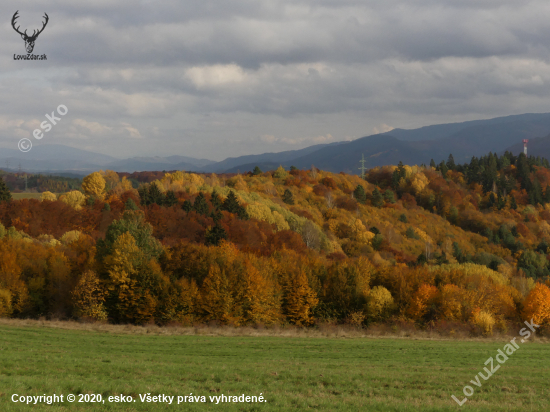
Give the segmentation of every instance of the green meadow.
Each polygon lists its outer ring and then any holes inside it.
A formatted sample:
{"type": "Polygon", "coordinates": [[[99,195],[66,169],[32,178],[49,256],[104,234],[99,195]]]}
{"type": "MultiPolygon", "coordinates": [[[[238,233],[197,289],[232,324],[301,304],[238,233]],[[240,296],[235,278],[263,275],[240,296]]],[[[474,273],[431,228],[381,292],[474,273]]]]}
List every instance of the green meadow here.
{"type": "Polygon", "coordinates": [[[12,197],[14,200],[29,199],[40,199],[42,194],[40,193],[11,193],[12,197]]]}
{"type": "Polygon", "coordinates": [[[202,411],[285,411],[289,410],[354,411],[549,411],[550,345],[538,342],[524,343],[488,381],[482,380],[480,388],[468,383],[484,366],[484,362],[505,345],[506,341],[464,341],[385,338],[325,338],[265,336],[253,337],[230,336],[126,334],[108,332],[0,325],[0,411],[152,411],[169,410],[202,411]],[[28,396],[63,394],[65,400],[51,405],[41,403],[34,406],[11,402],[14,394],[28,396]],[[264,396],[266,403],[211,403],[209,396],[264,396]],[[141,402],[139,394],[175,396],[172,404],[141,402]],[[461,408],[451,399],[452,393],[462,400],[462,389],[467,383],[476,391],[461,408]],[[206,402],[184,402],[177,405],[177,396],[205,396],[206,402]],[[109,397],[130,396],[135,402],[108,402],[109,397]],[[104,403],[78,402],[79,398],[85,399],[100,398],[104,403]],[[77,397],[73,404],[66,399],[70,393],[77,397]]]}

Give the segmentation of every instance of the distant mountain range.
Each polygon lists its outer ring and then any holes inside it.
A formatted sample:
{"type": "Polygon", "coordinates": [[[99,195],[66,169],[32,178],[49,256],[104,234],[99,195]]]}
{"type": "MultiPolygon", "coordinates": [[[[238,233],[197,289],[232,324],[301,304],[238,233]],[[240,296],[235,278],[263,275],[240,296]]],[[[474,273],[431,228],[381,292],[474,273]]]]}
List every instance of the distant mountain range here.
{"type": "Polygon", "coordinates": [[[310,146],[299,150],[234,157],[218,162],[177,155],[166,157],[138,157],[122,159],[61,145],[35,145],[31,152],[23,153],[14,149],[0,149],[0,168],[14,170],[19,169],[30,172],[67,173],[86,174],[94,170],[107,169],[119,172],[176,170],[223,173],[246,172],[258,166],[263,170],[272,170],[280,165],[287,167],[309,168],[313,165],[321,169],[333,172],[359,173],[361,155],[365,156],[367,168],[397,163],[402,160],[405,164],[428,164],[432,158],[438,163],[452,153],[456,162],[468,162],[472,156],[479,156],[492,152],[502,153],[507,150],[517,154],[523,151],[522,139],[529,139],[529,154],[550,158],[550,113],[507,116],[491,119],[428,126],[412,130],[394,129],[385,133],[367,136],[355,140],[310,146]]]}
{"type": "Polygon", "coordinates": [[[119,172],[150,171],[175,170],[197,170],[217,162],[204,159],[198,159],[190,157],[177,155],[166,157],[137,157],[125,159],[119,159],[106,155],[57,144],[47,144],[43,145],[34,145],[30,152],[23,153],[18,150],[0,148],[0,169],[15,171],[19,169],[30,172],[42,172],[54,174],[59,173],[70,173],[84,175],[97,170],[113,170],[119,172]]]}

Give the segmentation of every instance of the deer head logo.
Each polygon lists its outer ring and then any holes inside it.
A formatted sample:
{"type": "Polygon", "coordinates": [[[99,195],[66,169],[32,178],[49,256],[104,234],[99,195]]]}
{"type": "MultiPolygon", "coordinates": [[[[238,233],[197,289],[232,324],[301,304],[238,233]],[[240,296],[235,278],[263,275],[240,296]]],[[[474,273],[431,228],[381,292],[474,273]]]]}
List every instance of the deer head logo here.
{"type": "Polygon", "coordinates": [[[31,36],[27,35],[27,30],[24,32],[19,31],[19,26],[15,27],[16,21],[18,17],[18,11],[13,15],[12,22],[12,26],[16,32],[20,34],[22,38],[25,42],[25,46],[28,54],[33,52],[35,42],[39,34],[43,31],[47,24],[49,20],[48,14],[44,13],[45,22],[43,22],[43,27],[39,30],[34,30],[31,36]]]}

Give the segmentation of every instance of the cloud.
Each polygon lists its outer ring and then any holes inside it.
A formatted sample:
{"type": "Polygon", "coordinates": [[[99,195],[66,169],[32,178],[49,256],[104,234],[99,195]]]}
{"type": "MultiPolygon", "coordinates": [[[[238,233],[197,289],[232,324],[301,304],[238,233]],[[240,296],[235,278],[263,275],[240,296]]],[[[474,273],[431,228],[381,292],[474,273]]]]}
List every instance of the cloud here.
{"type": "Polygon", "coordinates": [[[278,140],[275,136],[271,135],[263,135],[259,137],[262,142],[269,143],[276,143],[278,140]]]}
{"type": "Polygon", "coordinates": [[[377,134],[384,133],[390,131],[394,129],[395,128],[384,123],[381,123],[381,124],[373,128],[372,131],[373,134],[377,134]]]}
{"type": "Polygon", "coordinates": [[[138,129],[127,123],[123,122],[114,126],[109,126],[101,124],[97,122],[90,122],[83,119],[74,119],[69,127],[68,126],[67,136],[71,138],[79,139],[126,138],[140,139],[142,136],[138,129]]]}
{"type": "Polygon", "coordinates": [[[194,67],[187,69],[185,76],[190,79],[193,84],[198,88],[204,88],[222,86],[241,83],[245,80],[246,76],[242,68],[234,64],[227,65],[218,65],[198,67],[194,67]]]}
{"type": "Polygon", "coordinates": [[[371,0],[280,0],[276,1],[222,0],[207,2],[104,0],[80,3],[67,0],[52,0],[44,9],[12,0],[4,1],[6,10],[19,10],[21,27],[39,27],[45,10],[51,21],[36,41],[35,53],[49,55],[46,62],[11,61],[10,56],[25,50],[21,38],[7,25],[0,50],[5,59],[1,59],[0,131],[6,136],[28,136],[45,115],[63,103],[70,110],[47,140],[58,143],[71,142],[116,156],[181,154],[215,159],[251,153],[301,148],[308,145],[350,139],[398,128],[412,128],[437,123],[470,120],[530,112],[550,111],[550,27],[547,22],[550,3],[540,0],[521,2],[514,0],[430,0],[382,2],[371,0]]]}
{"type": "Polygon", "coordinates": [[[260,141],[271,144],[279,144],[283,143],[289,145],[303,145],[305,144],[310,145],[315,144],[330,143],[338,140],[330,134],[325,135],[305,137],[276,137],[272,135],[264,135],[260,136],[260,141]]]}

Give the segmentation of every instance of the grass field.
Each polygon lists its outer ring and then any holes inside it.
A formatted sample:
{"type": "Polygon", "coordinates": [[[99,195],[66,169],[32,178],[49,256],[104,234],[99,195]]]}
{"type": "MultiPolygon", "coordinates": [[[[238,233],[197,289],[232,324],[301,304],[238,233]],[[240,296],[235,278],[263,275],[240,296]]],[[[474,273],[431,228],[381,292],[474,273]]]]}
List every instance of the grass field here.
{"type": "Polygon", "coordinates": [[[41,195],[41,193],[11,193],[12,197],[14,200],[29,199],[40,199],[41,195]]]}
{"type": "Polygon", "coordinates": [[[550,395],[548,387],[550,380],[550,345],[538,342],[524,343],[496,373],[479,388],[469,383],[483,367],[486,360],[504,346],[504,341],[473,341],[423,340],[388,338],[325,338],[176,335],[143,335],[77,330],[64,330],[45,327],[13,326],[2,324],[0,328],[0,411],[40,411],[44,410],[97,411],[103,410],[138,411],[182,410],[191,411],[274,411],[297,410],[346,411],[512,411],[546,411],[550,406],[550,395]],[[42,404],[32,406],[10,401],[13,395],[64,395],[65,402],[52,405],[42,404]],[[264,396],[266,403],[210,403],[209,396],[229,395],[264,396]],[[139,394],[175,396],[173,404],[141,403],[139,394]],[[462,389],[468,383],[476,391],[461,408],[451,398],[452,393],[462,400],[462,389]],[[106,403],[78,403],[79,394],[101,394],[106,403]],[[177,396],[191,395],[206,396],[207,403],[177,403],[177,396]],[[108,396],[130,395],[137,401],[130,403],[108,403],[108,396]],[[77,402],[69,403],[66,399],[68,394],[77,394],[77,402]]]}

